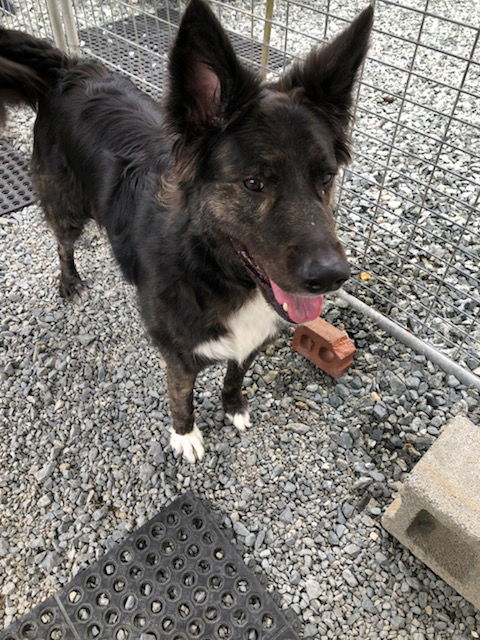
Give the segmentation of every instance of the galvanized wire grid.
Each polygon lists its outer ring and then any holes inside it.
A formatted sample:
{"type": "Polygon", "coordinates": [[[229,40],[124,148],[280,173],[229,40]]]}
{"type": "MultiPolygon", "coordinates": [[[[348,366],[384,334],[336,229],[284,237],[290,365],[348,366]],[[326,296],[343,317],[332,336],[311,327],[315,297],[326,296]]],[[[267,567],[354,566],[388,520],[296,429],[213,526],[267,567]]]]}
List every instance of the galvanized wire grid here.
{"type": "MultiPolygon", "coordinates": [[[[480,161],[480,125],[478,111],[480,68],[479,22],[480,10],[472,0],[459,4],[452,0],[410,0],[409,5],[389,0],[377,0],[373,44],[359,84],[354,132],[355,161],[339,180],[338,199],[338,226],[350,252],[355,274],[346,289],[444,353],[473,370],[480,366],[479,287],[480,218],[478,214],[480,161]]],[[[184,2],[177,0],[72,0],[82,51],[129,75],[141,88],[158,97],[165,85],[167,52],[176,32],[184,2]]],[[[295,57],[303,57],[312,46],[338,33],[365,4],[366,0],[345,3],[340,0],[275,0],[267,69],[275,75],[295,57]]],[[[264,40],[266,0],[213,0],[212,5],[233,36],[234,46],[243,61],[260,69],[265,62],[264,40]]],[[[24,26],[35,33],[31,26],[38,12],[43,25],[46,13],[35,3],[30,3],[24,26]]]]}

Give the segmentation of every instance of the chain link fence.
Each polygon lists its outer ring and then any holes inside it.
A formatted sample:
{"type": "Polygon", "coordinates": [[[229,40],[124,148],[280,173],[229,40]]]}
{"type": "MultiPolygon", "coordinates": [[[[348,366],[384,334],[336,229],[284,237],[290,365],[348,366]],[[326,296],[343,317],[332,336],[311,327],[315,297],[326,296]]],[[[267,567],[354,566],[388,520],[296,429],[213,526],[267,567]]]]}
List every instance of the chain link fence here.
{"type": "MultiPolygon", "coordinates": [[[[359,83],[353,131],[355,160],[339,179],[337,216],[340,233],[348,247],[354,272],[345,290],[393,322],[463,368],[480,387],[480,255],[479,177],[480,173],[480,5],[473,0],[458,3],[453,0],[408,0],[408,5],[390,0],[375,0],[376,17],[372,46],[359,83]]],[[[62,47],[93,57],[132,78],[138,87],[159,98],[165,86],[167,56],[185,4],[176,0],[70,0],[35,2],[17,0],[16,15],[4,10],[5,22],[38,35],[54,37],[62,47]]],[[[367,1],[298,0],[212,0],[214,6],[241,60],[271,77],[279,74],[294,58],[302,58],[312,46],[337,34],[365,5],[367,1]]]]}

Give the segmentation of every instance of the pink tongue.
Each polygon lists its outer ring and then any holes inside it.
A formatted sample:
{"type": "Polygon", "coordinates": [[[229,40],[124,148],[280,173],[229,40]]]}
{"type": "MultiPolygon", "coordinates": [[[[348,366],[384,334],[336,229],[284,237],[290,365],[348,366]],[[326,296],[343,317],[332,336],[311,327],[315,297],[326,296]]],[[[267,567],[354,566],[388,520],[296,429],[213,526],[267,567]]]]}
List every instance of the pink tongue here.
{"type": "Polygon", "coordinates": [[[286,292],[282,289],[274,282],[270,279],[270,284],[276,300],[282,307],[285,302],[288,306],[288,314],[291,320],[297,323],[302,324],[311,321],[318,317],[321,312],[323,303],[323,296],[311,297],[301,296],[286,292]]]}

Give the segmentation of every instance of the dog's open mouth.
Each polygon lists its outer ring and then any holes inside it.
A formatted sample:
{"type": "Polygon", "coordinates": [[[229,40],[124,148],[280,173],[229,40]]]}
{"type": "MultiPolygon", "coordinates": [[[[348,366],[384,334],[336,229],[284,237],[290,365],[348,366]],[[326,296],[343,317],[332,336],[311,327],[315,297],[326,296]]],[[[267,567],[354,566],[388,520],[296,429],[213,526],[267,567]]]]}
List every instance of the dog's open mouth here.
{"type": "Polygon", "coordinates": [[[302,324],[313,320],[318,317],[321,312],[323,304],[323,296],[304,296],[285,291],[270,278],[259,264],[252,257],[244,246],[238,246],[233,243],[235,250],[250,273],[261,288],[267,301],[283,319],[293,323],[302,324]]]}

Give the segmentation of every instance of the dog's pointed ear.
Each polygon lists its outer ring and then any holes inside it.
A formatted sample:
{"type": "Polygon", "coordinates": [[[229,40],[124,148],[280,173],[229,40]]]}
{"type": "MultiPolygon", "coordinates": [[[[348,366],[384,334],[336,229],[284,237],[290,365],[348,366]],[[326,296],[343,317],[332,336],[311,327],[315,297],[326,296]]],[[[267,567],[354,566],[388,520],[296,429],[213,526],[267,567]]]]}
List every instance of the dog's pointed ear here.
{"type": "Polygon", "coordinates": [[[326,116],[330,116],[338,126],[346,128],[350,118],[350,111],[353,99],[352,92],[357,73],[365,57],[368,50],[370,34],[373,22],[373,7],[369,6],[359,14],[349,26],[335,38],[323,46],[311,51],[303,63],[296,63],[277,81],[268,86],[273,89],[288,93],[298,89],[315,105],[319,107],[326,116]]]}
{"type": "Polygon", "coordinates": [[[241,66],[226,34],[213,12],[204,0],[190,0],[181,22],[178,34],[171,53],[169,62],[170,84],[167,100],[167,112],[173,129],[182,134],[221,127],[228,123],[238,110],[258,95],[259,83],[254,74],[241,66]]]}

